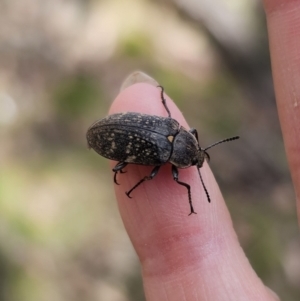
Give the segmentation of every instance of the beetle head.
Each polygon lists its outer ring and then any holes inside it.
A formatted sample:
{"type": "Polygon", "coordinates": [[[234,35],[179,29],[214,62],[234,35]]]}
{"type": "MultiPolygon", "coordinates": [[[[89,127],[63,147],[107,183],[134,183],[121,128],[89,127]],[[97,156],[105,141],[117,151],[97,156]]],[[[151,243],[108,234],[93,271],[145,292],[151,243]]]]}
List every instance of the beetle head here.
{"type": "Polygon", "coordinates": [[[197,168],[201,168],[203,165],[205,158],[208,162],[210,161],[210,157],[208,153],[207,153],[205,149],[201,148],[200,148],[197,153],[197,155],[194,162],[193,163],[195,164],[192,164],[197,166],[197,168]]]}

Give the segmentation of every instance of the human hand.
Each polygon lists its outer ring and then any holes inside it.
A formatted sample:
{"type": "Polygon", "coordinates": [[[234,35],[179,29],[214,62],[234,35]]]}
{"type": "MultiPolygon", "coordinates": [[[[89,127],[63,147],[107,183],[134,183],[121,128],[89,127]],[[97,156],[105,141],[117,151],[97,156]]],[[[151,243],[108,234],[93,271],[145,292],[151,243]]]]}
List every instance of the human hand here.
{"type": "MultiPolygon", "coordinates": [[[[208,203],[204,190],[200,183],[199,176],[195,167],[179,170],[179,179],[191,185],[193,202],[195,210],[199,214],[188,217],[189,209],[187,192],[185,188],[175,183],[171,173],[171,165],[167,164],[161,168],[154,180],[146,182],[132,193],[133,199],[128,199],[125,193],[146,175],[149,175],[153,167],[132,165],[126,166],[126,176],[119,176],[120,186],[116,186],[116,194],[122,218],[125,226],[141,262],[145,293],[147,301],[178,300],[211,300],[215,301],[222,300],[254,300],[273,301],[278,299],[274,293],[266,287],[254,272],[239,243],[227,208],[218,186],[207,163],[204,163],[201,172],[212,202],[208,203]]],[[[160,98],[160,91],[156,86],[145,83],[131,84],[135,82],[148,80],[143,74],[137,73],[130,77],[126,84],[127,88],[120,93],[112,105],[110,114],[127,111],[133,111],[161,116],[167,116],[160,98]]],[[[185,127],[189,128],[181,113],[172,101],[165,95],[172,117],[185,127]]]]}
{"type": "Polygon", "coordinates": [[[300,86],[300,38],[300,1],[273,0],[264,0],[267,19],[272,66],[273,79],[275,89],[277,106],[289,165],[296,195],[298,218],[300,222],[300,163],[300,86]]]}

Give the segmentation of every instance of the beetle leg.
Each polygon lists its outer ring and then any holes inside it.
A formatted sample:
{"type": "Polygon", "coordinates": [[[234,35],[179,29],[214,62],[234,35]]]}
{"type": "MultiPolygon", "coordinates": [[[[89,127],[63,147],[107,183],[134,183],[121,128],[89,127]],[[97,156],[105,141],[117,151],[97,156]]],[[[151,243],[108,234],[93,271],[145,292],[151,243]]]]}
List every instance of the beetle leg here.
{"type": "Polygon", "coordinates": [[[199,142],[198,135],[198,133],[196,129],[192,128],[188,131],[195,136],[197,141],[199,142]]]}
{"type": "Polygon", "coordinates": [[[131,198],[130,196],[131,192],[135,189],[141,184],[145,181],[150,180],[152,180],[157,174],[161,166],[156,166],[151,172],[150,176],[146,176],[142,179],[127,192],[125,192],[128,197],[131,198]]]}
{"type": "Polygon", "coordinates": [[[166,99],[164,97],[164,89],[163,87],[159,85],[158,87],[161,88],[161,96],[162,102],[168,114],[168,117],[171,117],[171,114],[168,107],[167,108],[166,99]]]}
{"type": "Polygon", "coordinates": [[[118,185],[119,185],[119,184],[116,179],[117,175],[118,172],[122,173],[126,173],[121,169],[125,168],[128,163],[124,162],[120,162],[111,170],[115,173],[114,176],[114,183],[118,185]]]}
{"type": "Polygon", "coordinates": [[[115,172],[114,175],[114,183],[117,185],[121,185],[117,182],[116,178],[117,176],[117,172],[115,172]]]}
{"type": "Polygon", "coordinates": [[[188,196],[189,200],[190,208],[191,211],[189,215],[193,214],[197,214],[194,210],[192,203],[191,194],[191,192],[190,185],[187,184],[178,180],[178,176],[179,174],[178,170],[176,166],[172,165],[172,172],[173,178],[178,184],[186,187],[188,191],[188,196]]]}

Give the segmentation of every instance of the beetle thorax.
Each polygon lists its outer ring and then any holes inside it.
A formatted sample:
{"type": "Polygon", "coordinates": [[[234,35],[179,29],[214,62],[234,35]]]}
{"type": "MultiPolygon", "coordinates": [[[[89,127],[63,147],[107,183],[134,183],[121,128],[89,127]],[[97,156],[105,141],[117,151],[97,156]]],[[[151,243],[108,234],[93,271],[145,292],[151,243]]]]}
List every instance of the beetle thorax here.
{"type": "Polygon", "coordinates": [[[181,127],[178,133],[175,137],[173,141],[173,146],[172,153],[170,157],[169,162],[179,168],[186,168],[193,165],[198,165],[198,162],[202,165],[205,156],[199,146],[198,142],[196,138],[192,133],[188,132],[185,128],[181,127]],[[200,158],[201,163],[199,161],[200,158]]]}

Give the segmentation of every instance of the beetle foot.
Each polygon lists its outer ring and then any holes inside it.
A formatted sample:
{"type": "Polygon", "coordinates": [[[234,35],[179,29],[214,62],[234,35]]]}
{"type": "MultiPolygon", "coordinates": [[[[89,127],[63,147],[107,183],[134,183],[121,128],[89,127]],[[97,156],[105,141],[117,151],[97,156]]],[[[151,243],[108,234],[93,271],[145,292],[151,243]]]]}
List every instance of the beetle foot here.
{"type": "Polygon", "coordinates": [[[190,216],[192,214],[196,214],[198,213],[192,210],[188,216],[190,216]]]}
{"type": "Polygon", "coordinates": [[[125,194],[126,194],[128,198],[133,198],[130,196],[130,192],[125,192],[125,194]]]}

